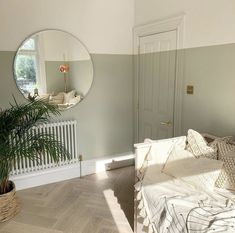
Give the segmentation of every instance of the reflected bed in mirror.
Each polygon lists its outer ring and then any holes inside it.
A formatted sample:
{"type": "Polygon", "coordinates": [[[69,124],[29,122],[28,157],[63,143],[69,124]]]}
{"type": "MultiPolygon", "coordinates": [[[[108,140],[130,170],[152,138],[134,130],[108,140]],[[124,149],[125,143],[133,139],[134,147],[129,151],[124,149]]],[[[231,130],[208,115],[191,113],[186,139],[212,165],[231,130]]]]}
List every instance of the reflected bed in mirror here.
{"type": "Polygon", "coordinates": [[[82,43],[75,37],[69,33],[58,30],[46,30],[35,33],[24,41],[19,48],[16,54],[14,62],[14,75],[17,86],[26,99],[42,99],[58,106],[62,110],[70,108],[82,101],[87,94],[91,87],[93,79],[93,66],[90,54],[82,43]]]}

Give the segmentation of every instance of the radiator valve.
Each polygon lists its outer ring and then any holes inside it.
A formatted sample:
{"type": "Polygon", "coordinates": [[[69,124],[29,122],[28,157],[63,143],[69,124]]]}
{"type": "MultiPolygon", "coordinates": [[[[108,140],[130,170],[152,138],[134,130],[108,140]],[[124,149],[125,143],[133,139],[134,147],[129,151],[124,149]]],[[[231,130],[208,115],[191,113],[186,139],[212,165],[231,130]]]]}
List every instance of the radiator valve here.
{"type": "Polygon", "coordinates": [[[82,165],[83,157],[80,153],[79,157],[80,171],[80,178],[82,178],[82,165]]]}

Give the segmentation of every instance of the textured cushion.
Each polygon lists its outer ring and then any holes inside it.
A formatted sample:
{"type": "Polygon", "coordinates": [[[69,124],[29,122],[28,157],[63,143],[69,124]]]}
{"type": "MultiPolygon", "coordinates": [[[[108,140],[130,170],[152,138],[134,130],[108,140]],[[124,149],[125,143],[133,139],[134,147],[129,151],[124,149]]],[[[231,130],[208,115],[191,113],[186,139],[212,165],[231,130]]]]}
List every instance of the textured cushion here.
{"type": "Polygon", "coordinates": [[[71,91],[67,93],[64,93],[64,104],[69,103],[70,100],[75,97],[75,95],[76,91],[74,90],[71,91]]]}
{"type": "Polygon", "coordinates": [[[220,188],[223,188],[235,190],[235,145],[230,143],[227,141],[220,141],[217,143],[218,151],[218,159],[224,162],[224,165],[222,170],[216,182],[216,186],[220,188]]]}
{"type": "Polygon", "coordinates": [[[235,145],[233,139],[233,137],[231,136],[227,136],[225,137],[221,137],[223,138],[217,137],[216,139],[209,143],[208,144],[210,147],[218,149],[218,144],[222,142],[233,144],[235,145]]]}
{"type": "Polygon", "coordinates": [[[45,102],[49,102],[50,96],[50,94],[41,94],[35,98],[38,100],[45,101],[45,102]]]}
{"type": "Polygon", "coordinates": [[[64,101],[64,94],[65,93],[61,92],[56,95],[51,97],[50,103],[55,104],[62,104],[64,101]]]}
{"type": "Polygon", "coordinates": [[[201,134],[191,129],[188,130],[187,140],[187,144],[186,149],[190,152],[197,158],[202,157],[210,159],[217,159],[217,152],[216,147],[212,148],[213,147],[208,146],[206,141],[201,134]]]}
{"type": "Polygon", "coordinates": [[[165,166],[162,171],[166,174],[182,180],[194,186],[195,187],[205,191],[205,192],[209,191],[213,191],[215,184],[215,182],[220,174],[223,163],[222,161],[214,160],[203,158],[196,158],[193,154],[186,150],[184,150],[174,147],[169,156],[165,166]]]}
{"type": "Polygon", "coordinates": [[[70,99],[69,102],[69,104],[74,104],[74,105],[80,102],[81,100],[81,96],[79,95],[75,97],[70,99]]]}

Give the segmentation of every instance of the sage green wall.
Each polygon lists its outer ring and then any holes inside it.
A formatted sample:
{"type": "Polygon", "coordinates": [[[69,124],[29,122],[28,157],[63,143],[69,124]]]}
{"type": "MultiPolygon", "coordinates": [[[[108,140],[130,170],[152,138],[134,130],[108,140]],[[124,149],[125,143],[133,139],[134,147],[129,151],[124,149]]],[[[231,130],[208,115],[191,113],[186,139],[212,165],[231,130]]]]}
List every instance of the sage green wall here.
{"type": "Polygon", "coordinates": [[[79,94],[82,94],[82,96],[86,96],[87,92],[89,91],[89,87],[90,87],[92,83],[92,79],[91,78],[93,74],[92,65],[91,61],[89,60],[81,60],[79,61],[70,61],[69,64],[70,68],[69,77],[69,84],[71,89],[75,89],[79,94]]]}
{"type": "MultiPolygon", "coordinates": [[[[131,151],[133,144],[133,128],[132,121],[133,117],[132,92],[133,85],[132,70],[132,55],[106,55],[92,54],[92,58],[94,66],[94,81],[91,89],[86,98],[78,105],[62,113],[59,120],[74,119],[78,121],[78,137],[79,153],[84,154],[84,159],[88,159],[121,153],[131,151]]],[[[14,52],[8,52],[0,51],[0,107],[5,108],[9,106],[9,102],[12,102],[12,94],[21,102],[25,100],[18,90],[14,81],[12,69],[13,66],[14,52]]]]}
{"type": "Polygon", "coordinates": [[[0,108],[4,109],[5,108],[9,106],[9,102],[14,100],[13,99],[12,95],[14,95],[16,99],[20,102],[24,101],[24,99],[22,95],[19,91],[17,87],[13,78],[13,60],[16,52],[0,51],[0,99],[0,108]]]}
{"type": "MultiPolygon", "coordinates": [[[[188,129],[192,128],[201,132],[205,132],[221,136],[231,135],[235,136],[235,44],[227,44],[225,45],[220,45],[185,49],[177,51],[183,62],[182,71],[183,76],[179,77],[182,81],[182,89],[181,87],[182,99],[181,103],[182,105],[181,129],[180,135],[186,135],[188,129]],[[186,93],[186,89],[187,85],[194,85],[194,94],[190,95],[186,93]]],[[[156,62],[158,57],[162,56],[165,52],[155,54],[156,62]]],[[[148,57],[148,54],[143,55],[148,57]]],[[[180,105],[175,107],[180,108],[180,105]]],[[[150,54],[151,58],[152,60],[152,54],[150,54]]]]}
{"type": "Polygon", "coordinates": [[[185,56],[184,63],[184,92],[183,101],[182,132],[185,134],[188,128],[198,129],[201,132],[209,132],[214,134],[223,136],[226,135],[235,135],[235,44],[228,44],[223,45],[186,49],[183,52],[185,56]],[[194,85],[194,95],[186,95],[186,84],[194,85]]]}
{"type": "MultiPolygon", "coordinates": [[[[78,105],[67,111],[62,113],[61,120],[68,119],[76,119],[78,122],[78,138],[79,152],[84,154],[85,159],[125,152],[132,150],[133,140],[133,114],[132,91],[133,87],[132,76],[132,55],[111,55],[93,54],[92,58],[94,66],[94,82],[90,91],[86,98],[78,105]]],[[[184,57],[184,66],[182,112],[182,134],[186,134],[188,129],[192,128],[202,132],[207,132],[219,135],[235,135],[235,67],[234,63],[235,59],[235,44],[213,46],[187,49],[179,51],[184,57]],[[186,95],[186,85],[194,85],[194,95],[186,95]]],[[[12,67],[14,52],[0,52],[0,107],[5,108],[12,99],[12,93],[20,102],[25,101],[16,86],[13,78],[12,67]]]]}

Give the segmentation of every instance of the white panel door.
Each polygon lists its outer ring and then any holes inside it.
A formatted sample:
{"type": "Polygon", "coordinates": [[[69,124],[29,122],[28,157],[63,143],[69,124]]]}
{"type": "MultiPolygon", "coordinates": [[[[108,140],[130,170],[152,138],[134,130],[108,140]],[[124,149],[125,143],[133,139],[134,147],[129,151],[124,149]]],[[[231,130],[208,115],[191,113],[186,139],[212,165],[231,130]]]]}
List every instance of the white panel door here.
{"type": "Polygon", "coordinates": [[[158,139],[173,137],[174,101],[175,82],[176,70],[176,57],[177,35],[176,31],[171,31],[145,36],[140,38],[139,51],[139,76],[138,105],[138,138],[141,143],[145,138],[158,139]]]}

